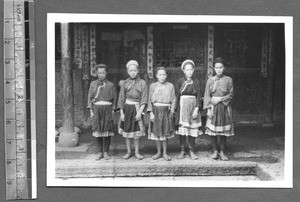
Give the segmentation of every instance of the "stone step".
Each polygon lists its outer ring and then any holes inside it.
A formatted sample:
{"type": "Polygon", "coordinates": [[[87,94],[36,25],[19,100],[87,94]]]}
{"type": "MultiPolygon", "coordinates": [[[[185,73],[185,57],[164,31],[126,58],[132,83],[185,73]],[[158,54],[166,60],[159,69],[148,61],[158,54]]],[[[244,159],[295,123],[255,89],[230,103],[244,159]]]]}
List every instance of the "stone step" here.
{"type": "Polygon", "coordinates": [[[169,176],[236,176],[257,175],[257,163],[249,162],[216,161],[212,162],[209,160],[190,160],[192,159],[174,160],[168,162],[161,159],[154,161],[149,159],[139,160],[136,159],[132,160],[120,160],[116,161],[112,159],[108,161],[104,160],[96,161],[93,159],[61,159],[56,161],[56,177],[58,178],[103,177],[126,177],[169,176]]]}

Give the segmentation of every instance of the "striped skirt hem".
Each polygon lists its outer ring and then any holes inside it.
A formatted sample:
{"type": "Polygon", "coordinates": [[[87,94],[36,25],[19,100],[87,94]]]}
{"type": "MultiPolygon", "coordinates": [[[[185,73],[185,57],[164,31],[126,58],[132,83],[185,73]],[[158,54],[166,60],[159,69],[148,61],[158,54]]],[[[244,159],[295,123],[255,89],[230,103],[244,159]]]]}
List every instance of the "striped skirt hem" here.
{"type": "Polygon", "coordinates": [[[202,135],[202,131],[200,130],[198,129],[200,128],[194,128],[196,129],[183,127],[180,126],[176,132],[177,135],[187,136],[198,137],[200,135],[202,135]]]}
{"type": "Polygon", "coordinates": [[[158,141],[165,141],[165,140],[173,138],[175,136],[173,134],[167,135],[166,136],[162,136],[158,137],[153,134],[154,133],[148,132],[148,139],[158,141]]]}
{"type": "Polygon", "coordinates": [[[92,135],[95,137],[103,137],[114,136],[114,133],[110,131],[101,132],[97,131],[94,131],[92,135]]]}
{"type": "Polygon", "coordinates": [[[209,135],[210,136],[225,136],[229,137],[230,136],[234,136],[233,128],[231,128],[231,130],[220,132],[213,131],[208,128],[206,128],[205,134],[209,135]]]}
{"type": "Polygon", "coordinates": [[[121,129],[119,129],[119,133],[125,138],[138,139],[143,136],[145,136],[145,133],[141,131],[129,132],[125,132],[121,129]]]}

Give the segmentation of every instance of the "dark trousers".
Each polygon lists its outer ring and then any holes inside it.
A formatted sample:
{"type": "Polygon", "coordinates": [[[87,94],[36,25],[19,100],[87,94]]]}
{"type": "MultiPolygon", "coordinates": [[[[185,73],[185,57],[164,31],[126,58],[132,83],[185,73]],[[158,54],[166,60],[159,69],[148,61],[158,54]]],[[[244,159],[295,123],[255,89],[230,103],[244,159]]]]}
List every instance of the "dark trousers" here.
{"type": "Polygon", "coordinates": [[[96,138],[97,140],[98,145],[100,149],[100,152],[108,152],[109,150],[110,143],[111,141],[111,137],[109,136],[107,137],[98,137],[96,138]]]}

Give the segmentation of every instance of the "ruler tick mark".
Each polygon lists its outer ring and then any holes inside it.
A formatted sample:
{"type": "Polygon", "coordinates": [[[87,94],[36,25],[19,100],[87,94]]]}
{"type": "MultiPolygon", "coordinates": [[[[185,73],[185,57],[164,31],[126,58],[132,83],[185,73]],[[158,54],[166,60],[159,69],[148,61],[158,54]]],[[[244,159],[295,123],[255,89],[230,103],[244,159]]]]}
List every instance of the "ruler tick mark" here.
{"type": "MultiPolygon", "coordinates": [[[[5,150],[6,157],[14,157],[6,160],[5,164],[7,169],[6,188],[6,200],[19,199],[27,199],[32,198],[32,195],[36,195],[35,191],[32,190],[32,185],[31,181],[26,180],[28,176],[32,176],[31,163],[27,164],[28,159],[28,150],[34,149],[29,142],[32,139],[21,138],[17,131],[22,131],[26,129],[23,134],[28,137],[27,131],[27,127],[33,127],[29,125],[23,126],[18,126],[19,122],[23,121],[22,116],[24,116],[24,120],[26,120],[26,113],[20,113],[20,109],[27,110],[27,106],[23,107],[23,103],[27,100],[23,98],[28,83],[24,80],[26,77],[17,74],[23,74],[23,70],[27,52],[32,50],[30,49],[25,49],[28,42],[34,41],[34,35],[28,35],[28,27],[31,28],[29,33],[35,32],[32,27],[34,18],[33,17],[33,6],[28,6],[29,3],[33,5],[33,1],[24,0],[20,1],[10,0],[5,0],[4,3],[5,10],[4,11],[4,50],[6,57],[4,57],[5,62],[4,64],[5,70],[11,70],[14,75],[9,78],[3,78],[8,88],[11,92],[6,91],[4,96],[9,95],[4,99],[6,104],[4,106],[5,110],[11,110],[11,107],[14,105],[15,116],[19,119],[8,117],[4,113],[5,120],[17,123],[14,126],[14,134],[9,134],[7,128],[5,128],[5,140],[11,143],[6,143],[7,146],[5,150]],[[23,143],[24,140],[24,145],[18,145],[15,143],[23,143]],[[14,138],[10,135],[14,135],[19,138],[14,138]],[[11,170],[12,165],[16,168],[11,170]],[[13,103],[8,105],[7,101],[13,103]],[[16,174],[16,179],[8,179],[15,177],[16,174]],[[17,107],[20,103],[22,107],[17,107]],[[21,86],[23,88],[17,88],[21,86]],[[11,148],[16,150],[11,150],[11,148]]],[[[30,55],[35,53],[30,51],[30,55]]]]}

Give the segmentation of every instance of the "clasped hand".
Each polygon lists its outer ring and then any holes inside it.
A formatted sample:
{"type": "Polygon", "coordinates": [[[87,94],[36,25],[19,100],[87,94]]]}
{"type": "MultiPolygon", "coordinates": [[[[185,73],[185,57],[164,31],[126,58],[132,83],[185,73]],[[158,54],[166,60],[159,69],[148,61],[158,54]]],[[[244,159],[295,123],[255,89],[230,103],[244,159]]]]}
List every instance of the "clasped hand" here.
{"type": "Polygon", "coordinates": [[[215,105],[222,101],[222,98],[220,97],[213,97],[210,102],[214,105],[215,105]]]}

